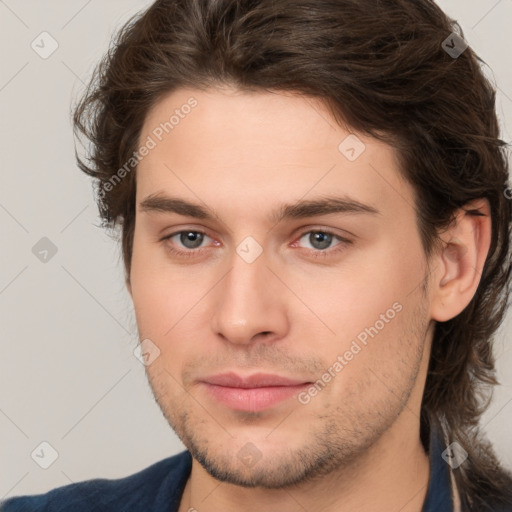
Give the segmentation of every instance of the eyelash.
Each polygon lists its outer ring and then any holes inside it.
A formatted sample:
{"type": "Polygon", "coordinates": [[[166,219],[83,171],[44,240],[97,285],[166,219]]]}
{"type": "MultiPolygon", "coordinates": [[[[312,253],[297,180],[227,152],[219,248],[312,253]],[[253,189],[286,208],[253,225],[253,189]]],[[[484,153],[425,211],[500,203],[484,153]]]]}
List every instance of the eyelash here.
{"type": "MultiPolygon", "coordinates": [[[[336,254],[344,250],[346,245],[353,244],[352,240],[340,236],[328,230],[318,229],[311,229],[301,233],[298,237],[297,241],[301,239],[305,235],[311,233],[320,233],[332,236],[333,238],[338,239],[340,243],[331,248],[323,250],[307,249],[314,258],[325,258],[336,254]]],[[[196,249],[181,250],[167,244],[166,250],[172,255],[184,258],[193,258],[201,255],[208,248],[204,247],[196,249]]],[[[175,236],[184,233],[193,233],[203,235],[210,238],[208,234],[202,231],[189,229],[174,232],[160,239],[160,242],[165,242],[175,236]]]]}

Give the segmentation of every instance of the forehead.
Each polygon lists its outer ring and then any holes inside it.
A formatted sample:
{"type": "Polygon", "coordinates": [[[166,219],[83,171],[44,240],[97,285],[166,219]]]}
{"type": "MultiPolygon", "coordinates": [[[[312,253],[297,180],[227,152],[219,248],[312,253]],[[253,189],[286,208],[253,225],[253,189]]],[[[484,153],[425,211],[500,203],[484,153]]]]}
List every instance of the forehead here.
{"type": "Polygon", "coordinates": [[[264,209],[271,203],[328,194],[349,195],[362,202],[399,213],[400,207],[412,214],[413,190],[399,174],[395,148],[380,141],[351,131],[349,127],[338,125],[320,100],[292,93],[244,92],[228,88],[203,90],[179,89],[162,98],[147,115],[139,140],[141,145],[147,144],[152,149],[140,160],[137,170],[137,202],[148,195],[167,191],[192,199],[198,199],[233,210],[264,209]]]}

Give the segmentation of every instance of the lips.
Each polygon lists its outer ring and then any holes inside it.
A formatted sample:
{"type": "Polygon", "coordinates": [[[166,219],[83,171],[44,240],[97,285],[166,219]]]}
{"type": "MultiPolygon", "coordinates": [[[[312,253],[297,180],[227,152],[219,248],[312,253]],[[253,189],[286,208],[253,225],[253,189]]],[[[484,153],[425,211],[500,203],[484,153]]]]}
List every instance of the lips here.
{"type": "Polygon", "coordinates": [[[261,411],[272,407],[292,397],[312,383],[303,380],[293,379],[277,375],[260,373],[247,376],[243,376],[230,372],[211,376],[201,380],[200,383],[211,398],[229,408],[235,410],[251,412],[261,411]]]}
{"type": "Polygon", "coordinates": [[[292,386],[306,383],[304,381],[291,379],[271,374],[265,374],[261,373],[243,377],[232,372],[209,377],[203,380],[206,382],[215,385],[234,388],[242,388],[246,389],[253,388],[285,386],[292,386]]]}

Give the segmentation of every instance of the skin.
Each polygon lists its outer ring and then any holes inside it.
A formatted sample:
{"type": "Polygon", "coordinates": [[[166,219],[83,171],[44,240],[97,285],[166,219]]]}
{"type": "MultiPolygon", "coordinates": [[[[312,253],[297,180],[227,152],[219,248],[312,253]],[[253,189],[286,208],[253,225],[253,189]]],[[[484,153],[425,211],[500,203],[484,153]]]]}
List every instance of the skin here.
{"type": "MultiPolygon", "coordinates": [[[[207,90],[179,89],[164,97],[148,114],[139,139],[143,141],[192,95],[199,103],[140,163],[137,170],[137,205],[132,264],[127,284],[134,304],[140,339],[150,339],[161,353],[146,369],[151,388],[165,417],[195,458],[179,510],[195,509],[200,512],[245,510],[374,511],[420,512],[426,495],[430,463],[419,437],[419,416],[435,320],[445,321],[462,311],[475,292],[490,241],[490,218],[459,214],[455,223],[441,235],[444,244],[427,263],[416,223],[414,189],[399,174],[394,148],[372,138],[356,133],[367,148],[355,161],[349,161],[337,147],[353,130],[337,125],[320,101],[290,93],[249,93],[221,87],[207,90]],[[238,412],[216,401],[199,381],[207,376],[232,371],[244,376],[264,372],[315,383],[351,345],[354,339],[398,302],[402,309],[305,405],[293,397],[260,412],[238,412]],[[273,221],[269,214],[284,204],[329,196],[345,196],[378,210],[378,214],[348,212],[273,221]],[[145,211],[139,204],[149,196],[160,192],[212,209],[217,217],[207,220],[171,212],[145,211]],[[263,252],[250,264],[235,251],[248,235],[256,239],[263,252]],[[197,250],[177,235],[164,241],[163,237],[182,231],[205,232],[197,250]],[[334,233],[324,248],[312,235],[318,232],[334,233]],[[249,466],[240,456],[249,447],[257,462],[249,466]],[[171,248],[189,253],[190,257],[171,253],[171,248]]],[[[472,206],[488,213],[486,201],[476,201],[472,206]]]]}

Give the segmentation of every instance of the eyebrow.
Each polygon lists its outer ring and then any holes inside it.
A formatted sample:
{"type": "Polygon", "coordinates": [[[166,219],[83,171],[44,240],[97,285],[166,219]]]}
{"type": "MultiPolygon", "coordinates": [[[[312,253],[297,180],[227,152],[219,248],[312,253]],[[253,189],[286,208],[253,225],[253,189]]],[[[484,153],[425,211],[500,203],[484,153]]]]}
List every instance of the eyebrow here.
{"type": "MultiPolygon", "coordinates": [[[[314,200],[300,200],[294,203],[282,205],[272,212],[269,218],[271,222],[277,223],[286,219],[299,219],[337,213],[381,215],[379,211],[374,207],[347,197],[325,196],[314,200]]],[[[156,193],[148,196],[139,203],[139,211],[146,212],[175,213],[180,215],[193,217],[198,219],[213,220],[218,219],[216,212],[211,208],[160,193],[156,193]]]]}

